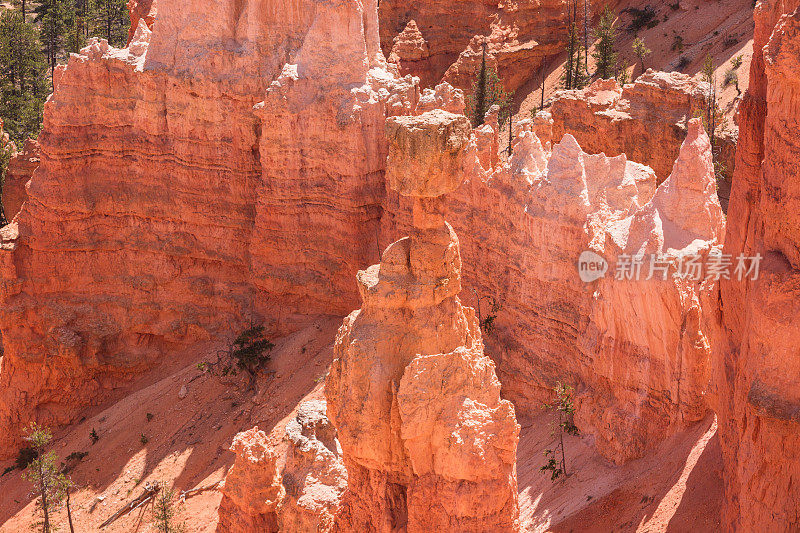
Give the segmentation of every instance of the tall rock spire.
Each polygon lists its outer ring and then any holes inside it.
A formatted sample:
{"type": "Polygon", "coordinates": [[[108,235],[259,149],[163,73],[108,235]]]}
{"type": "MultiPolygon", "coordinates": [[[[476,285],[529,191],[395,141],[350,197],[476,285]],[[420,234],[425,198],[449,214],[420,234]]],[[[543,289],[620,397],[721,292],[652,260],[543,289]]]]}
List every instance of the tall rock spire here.
{"type": "Polygon", "coordinates": [[[444,218],[444,196],[461,185],[465,149],[471,135],[468,118],[439,110],[414,117],[389,118],[386,131],[390,146],[386,178],[392,189],[413,200],[413,227],[410,236],[393,243],[384,251],[381,262],[357,274],[363,307],[347,317],[337,336],[334,361],[326,385],[329,417],[337,428],[350,480],[339,519],[341,529],[386,531],[404,526],[409,531],[457,530],[462,531],[516,531],[518,512],[515,463],[519,429],[511,403],[500,399],[500,384],[492,361],[484,355],[479,323],[472,308],[463,307],[458,297],[461,290],[461,261],[458,238],[444,218]]]}

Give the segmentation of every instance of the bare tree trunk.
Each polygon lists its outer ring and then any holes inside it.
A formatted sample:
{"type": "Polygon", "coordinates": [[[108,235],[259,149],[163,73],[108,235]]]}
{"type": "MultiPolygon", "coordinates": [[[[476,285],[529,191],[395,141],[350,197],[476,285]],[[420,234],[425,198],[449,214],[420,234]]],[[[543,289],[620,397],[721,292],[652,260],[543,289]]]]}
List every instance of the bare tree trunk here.
{"type": "Polygon", "coordinates": [[[380,245],[380,241],[379,237],[380,233],[380,218],[378,221],[378,225],[376,225],[375,234],[376,240],[376,244],[378,259],[378,263],[380,263],[382,258],[382,251],[380,245]]]}
{"type": "Polygon", "coordinates": [[[66,493],[66,507],[70,532],[71,533],[75,533],[72,519],[70,503],[70,490],[67,486],[66,493]]]}
{"type": "Polygon", "coordinates": [[[546,79],[545,75],[544,66],[543,64],[542,68],[541,77],[541,101],[540,110],[544,110],[545,83],[546,79]]]}
{"type": "Polygon", "coordinates": [[[588,34],[589,20],[589,10],[588,8],[589,0],[584,0],[584,44],[585,48],[584,50],[585,54],[584,55],[585,70],[588,74],[588,58],[589,38],[588,34]]]}
{"type": "Polygon", "coordinates": [[[42,453],[41,450],[37,450],[38,452],[39,462],[38,466],[40,479],[41,505],[43,513],[43,533],[50,533],[51,529],[49,515],[49,505],[47,497],[47,488],[43,466],[43,461],[41,457],[42,453]]]}
{"type": "Polygon", "coordinates": [[[508,149],[509,159],[512,154],[512,138],[513,134],[512,130],[513,122],[512,115],[512,111],[510,105],[509,103],[508,118],[509,126],[508,149]]]}
{"type": "Polygon", "coordinates": [[[566,478],[567,474],[565,456],[565,452],[563,436],[564,431],[563,424],[564,420],[563,413],[559,412],[559,434],[561,454],[561,468],[564,475],[566,478]]]}

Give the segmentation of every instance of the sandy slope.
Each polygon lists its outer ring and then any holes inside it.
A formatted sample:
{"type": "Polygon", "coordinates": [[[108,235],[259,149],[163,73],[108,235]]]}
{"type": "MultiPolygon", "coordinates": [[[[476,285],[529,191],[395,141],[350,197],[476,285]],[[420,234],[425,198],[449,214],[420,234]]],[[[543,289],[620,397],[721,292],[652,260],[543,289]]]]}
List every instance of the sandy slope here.
{"type": "MultiPolygon", "coordinates": [[[[260,381],[257,394],[246,392],[246,378],[226,380],[199,374],[195,363],[216,352],[214,345],[180,357],[192,362],[176,372],[168,366],[155,371],[140,388],[112,405],[86,414],[86,419],[57,433],[55,449],[62,458],[77,450],[90,453],[74,472],[75,491],[72,504],[77,531],[97,531],[99,524],[140,493],[146,480],[163,480],[180,490],[209,485],[223,478],[234,457],[227,449],[235,432],[255,426],[272,433],[276,446],[282,446],[283,427],[301,401],[322,396],[322,380],[332,356],[332,344],[340,319],[330,317],[276,343],[271,367],[275,374],[260,381]],[[93,446],[88,436],[94,427],[101,439],[93,446]],[[183,385],[187,393],[183,400],[178,397],[183,385]],[[143,434],[149,439],[145,446],[140,441],[143,434]],[[154,415],[148,423],[147,413],[154,415]]],[[[526,531],[685,531],[689,528],[705,532],[716,528],[721,495],[719,446],[715,435],[716,423],[710,418],[685,434],[664,444],[654,455],[617,468],[600,457],[585,439],[570,438],[567,444],[570,478],[553,483],[540,470],[544,449],[552,444],[547,416],[543,415],[523,423],[518,459],[521,516],[526,531]]],[[[33,520],[34,505],[28,495],[29,487],[16,470],[0,478],[0,532],[26,531],[33,520]]],[[[222,496],[216,490],[185,500],[179,516],[190,532],[211,532],[216,528],[216,510],[222,496]]],[[[150,508],[119,520],[103,531],[153,531],[150,508]]],[[[59,511],[56,520],[66,530],[66,514],[59,511]]]]}
{"type": "MultiPolygon", "coordinates": [[[[62,459],[74,451],[85,451],[90,453],[72,474],[76,488],[71,500],[76,531],[97,531],[99,524],[140,493],[145,482],[153,480],[165,481],[180,490],[211,484],[223,478],[235,456],[227,449],[237,431],[257,425],[266,431],[285,425],[295,406],[305,398],[321,395],[322,377],[332,357],[332,342],[341,318],[319,320],[309,328],[276,342],[271,368],[276,373],[258,383],[258,393],[247,392],[247,378],[224,379],[202,375],[196,368],[196,362],[216,353],[217,346],[209,346],[198,353],[180,355],[193,362],[176,372],[168,368],[154,370],[157,380],[101,411],[87,414],[86,419],[57,433],[55,449],[62,459]],[[94,427],[101,439],[92,446],[89,435],[94,427]],[[178,396],[183,385],[188,393],[182,400],[178,396]],[[141,445],[142,434],[149,440],[141,445]],[[147,412],[152,414],[152,420],[147,422],[147,412]]],[[[29,486],[16,470],[0,478],[0,532],[26,531],[31,522],[34,506],[28,496],[29,486]]],[[[217,490],[187,499],[179,517],[186,522],[188,531],[215,531],[216,509],[222,497],[217,490]]],[[[119,520],[103,531],[155,531],[148,523],[152,512],[148,509],[119,520]]],[[[66,513],[59,512],[56,521],[66,529],[66,513]]]]}
{"type": "Polygon", "coordinates": [[[527,532],[612,531],[713,531],[718,529],[720,504],[722,499],[721,456],[716,434],[716,421],[711,416],[687,432],[665,443],[653,455],[616,468],[597,454],[584,439],[571,438],[566,442],[569,478],[554,483],[537,469],[543,462],[543,452],[552,442],[543,419],[534,420],[523,429],[518,456],[518,477],[520,492],[521,517],[527,532]]]}

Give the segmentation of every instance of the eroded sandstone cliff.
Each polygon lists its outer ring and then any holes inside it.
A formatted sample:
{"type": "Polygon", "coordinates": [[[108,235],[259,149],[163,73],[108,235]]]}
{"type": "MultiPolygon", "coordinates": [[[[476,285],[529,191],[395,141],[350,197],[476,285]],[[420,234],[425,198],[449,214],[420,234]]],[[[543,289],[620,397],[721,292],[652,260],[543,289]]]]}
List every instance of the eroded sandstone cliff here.
{"type": "MultiPolygon", "coordinates": [[[[578,389],[578,422],[582,430],[595,435],[598,449],[619,463],[641,455],[658,442],[703,417],[708,408],[704,395],[709,369],[709,346],[704,325],[700,323],[700,299],[712,289],[708,283],[682,280],[672,277],[684,256],[705,254],[721,245],[724,222],[716,195],[710,144],[698,120],[693,122],[670,178],[656,190],[656,174],[647,167],[627,160],[624,154],[616,157],[585,154],[572,136],[567,135],[549,151],[530,130],[516,137],[511,160],[492,163],[477,158],[466,167],[467,182],[448,201],[449,218],[460,235],[465,286],[471,289],[463,298],[482,310],[482,316],[495,315],[492,332],[485,336],[487,351],[496,361],[504,392],[522,415],[537,413],[556,381],[571,382],[578,389]],[[578,277],[577,260],[583,251],[593,251],[607,260],[610,266],[605,278],[587,284],[578,277]],[[637,255],[644,257],[640,281],[617,278],[617,257],[637,255]],[[669,256],[670,274],[665,280],[648,279],[649,253],[669,256]],[[686,202],[694,206],[688,213],[677,207],[686,202]]],[[[410,225],[403,213],[406,200],[389,192],[387,198],[386,234],[402,234],[410,225]]],[[[474,131],[475,154],[491,152],[499,132],[487,125],[474,131]]]]}
{"type": "Polygon", "coordinates": [[[23,149],[12,157],[9,162],[3,186],[2,197],[4,212],[10,222],[20,210],[27,196],[26,186],[40,162],[39,146],[37,141],[29,139],[24,142],[23,149]]]}
{"type": "Polygon", "coordinates": [[[800,2],[763,0],[755,9],[756,30],[750,85],[740,108],[740,137],[729,215],[729,228],[724,252],[733,256],[761,257],[758,280],[723,280],[720,284],[719,310],[716,318],[719,329],[714,351],[713,405],[719,417],[725,479],[725,525],[733,531],[792,531],[800,528],[800,489],[797,482],[800,471],[800,397],[798,386],[797,341],[799,335],[797,293],[800,281],[800,256],[797,245],[800,234],[797,212],[797,195],[800,118],[797,107],[800,100],[800,2]]]}
{"type": "Polygon", "coordinates": [[[487,52],[496,64],[507,90],[514,91],[542,67],[545,61],[562,51],[566,30],[565,4],[560,1],[493,2],[482,0],[474,2],[406,2],[395,0],[383,0],[380,4],[380,28],[381,46],[389,58],[398,34],[405,33],[399,40],[407,54],[396,54],[400,66],[431,84],[438,83],[448,71],[446,80],[460,89],[469,89],[482,53],[482,42],[487,42],[487,52]],[[410,43],[408,25],[413,19],[418,35],[413,40],[417,55],[424,54],[424,61],[408,61],[413,55],[408,53],[410,43]]]}
{"type": "MultiPolygon", "coordinates": [[[[549,110],[553,119],[553,137],[558,140],[566,133],[571,133],[588,153],[603,153],[614,156],[624,153],[628,158],[652,167],[661,182],[668,177],[687,131],[689,120],[706,112],[709,84],[678,72],[657,72],[649,69],[632,83],[620,88],[615,80],[599,80],[582,90],[557,92],[549,110]]],[[[724,166],[727,175],[732,175],[734,167],[735,133],[717,131],[716,143],[717,160],[724,166]]]]}
{"type": "MultiPolygon", "coordinates": [[[[116,50],[97,40],[57,71],[55,92],[47,105],[40,166],[31,182],[30,195],[16,222],[2,233],[0,325],[6,354],[0,376],[0,426],[7,429],[0,442],[17,443],[18,431],[30,418],[53,424],[69,421],[81,405],[102,401],[116,385],[182,346],[232,334],[245,323],[264,322],[272,333],[293,329],[315,314],[343,315],[358,304],[354,274],[375,260],[385,244],[413,231],[411,202],[384,185],[388,143],[383,130],[386,115],[414,115],[438,107],[461,112],[464,95],[446,84],[420,93],[412,78],[402,78],[385,63],[377,44],[376,6],[351,0],[288,2],[264,11],[256,2],[233,5],[221,0],[202,7],[162,1],[153,31],[141,19],[129,49],[116,50]],[[192,21],[209,16],[211,27],[199,29],[192,21]]],[[[502,156],[495,110],[484,126],[471,132],[464,163],[451,178],[466,181],[446,202],[449,219],[460,236],[466,301],[477,307],[479,319],[495,314],[494,329],[484,338],[507,396],[522,414],[536,413],[556,380],[577,385],[580,423],[606,455],[620,462],[640,455],[660,440],[702,416],[706,406],[702,393],[707,369],[706,333],[695,318],[705,285],[668,280],[647,285],[609,279],[584,284],[575,268],[582,251],[593,250],[609,260],[612,278],[617,255],[634,251],[686,253],[718,247],[721,239],[703,132],[690,131],[671,178],[656,192],[656,173],[624,156],[587,155],[572,136],[551,138],[551,121],[539,116],[513,139],[513,157],[502,156]],[[685,200],[709,215],[689,220],[677,205],[685,200]],[[700,241],[687,249],[691,233],[700,241]]]]}
{"type": "Polygon", "coordinates": [[[382,69],[383,60],[378,47],[376,6],[353,0],[326,1],[301,0],[269,4],[218,0],[200,5],[162,0],[152,32],[141,19],[129,47],[120,51],[97,39],[55,72],[55,91],[48,101],[40,140],[41,160],[16,223],[3,236],[0,325],[5,351],[0,379],[0,455],[12,454],[20,429],[32,418],[51,425],[68,422],[80,406],[101,401],[123,380],[142,371],[179,346],[230,334],[239,325],[263,320],[273,332],[286,331],[316,313],[345,314],[357,304],[351,278],[378,253],[372,236],[380,214],[386,147],[381,140],[385,113],[413,105],[417,89],[382,69]]]}

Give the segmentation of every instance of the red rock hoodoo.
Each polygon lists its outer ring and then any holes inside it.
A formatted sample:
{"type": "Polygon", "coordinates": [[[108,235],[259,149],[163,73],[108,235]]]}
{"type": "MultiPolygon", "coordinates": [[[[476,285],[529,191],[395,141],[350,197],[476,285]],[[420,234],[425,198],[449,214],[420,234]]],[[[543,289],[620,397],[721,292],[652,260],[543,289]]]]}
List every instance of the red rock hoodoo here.
{"type": "Polygon", "coordinates": [[[295,418],[287,423],[283,437],[287,445],[285,460],[281,461],[276,452],[278,438],[275,431],[269,436],[256,427],[237,435],[231,448],[237,455],[235,463],[226,478],[222,489],[223,498],[218,511],[219,521],[217,529],[218,533],[258,533],[284,531],[307,531],[328,532],[333,530],[342,495],[347,485],[347,472],[342,461],[340,447],[336,438],[336,431],[326,415],[326,402],[317,400],[303,403],[299,406],[295,418]]]}
{"type": "Polygon", "coordinates": [[[508,91],[516,90],[533,74],[539,70],[546,60],[562,51],[566,26],[566,14],[562,0],[547,0],[536,2],[488,2],[484,0],[459,2],[382,0],[380,4],[380,33],[381,45],[387,57],[391,55],[397,34],[405,34],[398,42],[409,43],[407,25],[414,20],[414,42],[425,43],[425,61],[415,63],[404,61],[408,56],[398,54],[399,66],[409,68],[408,72],[421,77],[424,86],[437,83],[448,73],[445,80],[458,88],[469,89],[482,53],[482,42],[487,41],[487,53],[496,65],[508,91]]]}
{"type": "Polygon", "coordinates": [[[734,182],[727,227],[717,198],[711,143],[695,113],[705,105],[703,86],[682,75],[649,72],[622,88],[607,80],[555,98],[552,111],[519,122],[510,142],[499,130],[496,107],[474,131],[464,115],[464,92],[486,41],[489,58],[513,90],[562,47],[563,2],[381,2],[381,14],[396,23],[379,31],[377,1],[333,0],[158,2],[132,0],[130,46],[119,50],[96,38],[56,71],[40,137],[12,161],[2,202],[12,223],[0,229],[0,459],[14,456],[22,428],[32,419],[53,426],[71,422],[85,405],[103,403],[122,384],[188,347],[226,339],[245,324],[262,323],[275,336],[296,330],[320,315],[344,316],[322,402],[305,403],[279,437],[253,429],[238,435],[219,511],[219,531],[312,530],[513,531],[519,528],[516,474],[518,418],[534,415],[559,380],[575,386],[576,424],[603,456],[619,464],[641,456],[714,411],[718,414],[725,483],[724,528],[745,531],[800,529],[800,368],[797,361],[800,217],[795,187],[800,156],[800,0],[758,2],[750,86],[741,104],[734,182]],[[653,277],[654,259],[673,274],[691,258],[709,261],[722,255],[762,256],[759,279],[653,277]],[[585,252],[608,268],[603,276],[581,280],[578,260],[585,252]],[[639,265],[638,280],[624,273],[634,260],[639,265]],[[480,329],[490,312],[493,328],[480,329]]]}
{"type": "Polygon", "coordinates": [[[363,306],[347,317],[336,338],[335,359],[326,383],[329,417],[337,428],[348,473],[348,488],[343,497],[339,526],[343,531],[386,531],[399,529],[416,532],[440,530],[477,531],[517,531],[516,449],[519,431],[511,403],[500,399],[500,385],[491,360],[484,355],[480,329],[473,309],[462,307],[459,241],[451,226],[444,221],[442,195],[454,191],[461,182],[471,128],[466,117],[434,110],[417,117],[390,118],[387,125],[390,149],[387,165],[387,184],[414,204],[411,235],[392,244],[383,253],[381,263],[358,273],[358,280],[363,306]]]}

